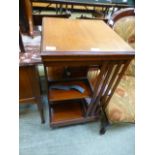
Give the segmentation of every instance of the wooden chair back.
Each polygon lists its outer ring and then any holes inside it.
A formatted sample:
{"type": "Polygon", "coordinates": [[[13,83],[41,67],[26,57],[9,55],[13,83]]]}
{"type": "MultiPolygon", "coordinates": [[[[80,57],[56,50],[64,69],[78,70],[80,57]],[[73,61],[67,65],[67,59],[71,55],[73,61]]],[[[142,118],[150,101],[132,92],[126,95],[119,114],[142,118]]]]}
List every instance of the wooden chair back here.
{"type": "Polygon", "coordinates": [[[131,16],[135,16],[135,8],[124,8],[126,9],[122,9],[114,13],[110,19],[109,19],[108,23],[112,28],[116,22],[117,21],[122,18],[124,17],[131,16]]]}

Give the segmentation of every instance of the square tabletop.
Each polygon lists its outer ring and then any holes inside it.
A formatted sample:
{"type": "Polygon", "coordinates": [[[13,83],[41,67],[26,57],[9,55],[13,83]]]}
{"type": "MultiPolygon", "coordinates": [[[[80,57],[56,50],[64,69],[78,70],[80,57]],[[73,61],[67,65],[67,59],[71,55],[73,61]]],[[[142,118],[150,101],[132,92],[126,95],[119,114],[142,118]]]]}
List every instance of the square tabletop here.
{"type": "Polygon", "coordinates": [[[63,55],[67,54],[76,55],[77,53],[84,54],[92,55],[97,54],[111,54],[118,55],[116,54],[130,55],[134,55],[134,50],[117,34],[105,23],[103,21],[97,20],[88,20],[74,19],[70,19],[50,18],[46,17],[43,19],[42,34],[42,38],[41,55],[63,55]]]}

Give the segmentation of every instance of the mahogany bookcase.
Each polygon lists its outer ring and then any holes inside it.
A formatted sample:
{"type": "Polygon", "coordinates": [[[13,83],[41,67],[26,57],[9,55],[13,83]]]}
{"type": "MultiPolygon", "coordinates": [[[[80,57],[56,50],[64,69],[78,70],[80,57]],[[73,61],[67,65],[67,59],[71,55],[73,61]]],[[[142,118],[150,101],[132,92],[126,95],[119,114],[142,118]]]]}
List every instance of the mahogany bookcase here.
{"type": "Polygon", "coordinates": [[[123,74],[128,66],[130,62],[134,57],[134,50],[122,39],[107,25],[103,21],[85,20],[62,19],[54,18],[44,18],[43,21],[42,40],[41,51],[41,55],[44,67],[47,84],[47,94],[49,106],[49,119],[51,127],[55,127],[68,125],[88,122],[97,120],[99,118],[101,110],[103,110],[109,102],[123,74]],[[53,67],[57,67],[59,66],[68,67],[72,67],[76,69],[79,67],[86,67],[89,69],[85,71],[88,71],[92,68],[98,68],[100,72],[97,78],[95,86],[93,86],[87,76],[78,77],[67,76],[64,77],[60,80],[49,80],[48,75],[48,68],[53,67]],[[73,90],[50,89],[51,87],[57,85],[66,86],[75,85],[81,86],[84,90],[83,93],[73,90]]]}

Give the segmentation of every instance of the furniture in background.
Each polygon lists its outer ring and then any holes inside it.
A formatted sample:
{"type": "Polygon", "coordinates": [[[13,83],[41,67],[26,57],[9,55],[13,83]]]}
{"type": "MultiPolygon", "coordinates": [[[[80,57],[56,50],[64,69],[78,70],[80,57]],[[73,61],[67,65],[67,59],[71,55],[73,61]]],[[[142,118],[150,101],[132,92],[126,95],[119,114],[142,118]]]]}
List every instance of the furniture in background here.
{"type": "MultiPolygon", "coordinates": [[[[110,102],[106,107],[104,105],[103,110],[104,110],[106,114],[107,120],[109,123],[134,123],[135,121],[135,60],[133,59],[129,65],[118,86],[116,89],[114,94],[110,102]]],[[[119,35],[133,48],[135,47],[135,11],[132,7],[127,9],[123,9],[115,13],[114,14],[109,22],[110,25],[115,32],[119,35]]],[[[101,134],[103,132],[104,134],[105,130],[105,124],[104,122],[101,130],[101,134]]]]}
{"type": "Polygon", "coordinates": [[[112,11],[112,13],[115,9],[115,8],[119,9],[123,8],[134,7],[135,3],[135,1],[133,0],[125,0],[127,1],[121,0],[97,0],[99,1],[93,0],[32,0],[33,9],[36,11],[42,12],[40,11],[43,10],[52,10],[56,11],[57,14],[62,14],[67,11],[76,12],[93,12],[99,9],[102,14],[102,15],[106,16],[110,10],[111,7],[112,11]]]}
{"type": "Polygon", "coordinates": [[[68,12],[63,14],[34,14],[33,11],[32,1],[30,0],[20,0],[19,3],[19,19],[20,29],[22,34],[26,34],[32,37],[35,37],[37,32],[38,34],[39,32],[38,26],[41,26],[42,24],[42,18],[45,17],[49,17],[64,18],[68,18],[72,15],[68,12]]]}
{"type": "MultiPolygon", "coordinates": [[[[19,29],[20,27],[19,34],[19,48],[20,46],[19,61],[19,100],[20,104],[25,103],[36,103],[38,107],[40,114],[41,118],[41,122],[44,123],[45,121],[43,114],[43,105],[42,101],[40,85],[40,81],[38,71],[38,65],[41,65],[42,63],[40,55],[40,45],[41,33],[37,28],[38,25],[41,25],[43,16],[40,17],[42,18],[36,18],[33,16],[32,5],[31,1],[29,0],[20,0],[19,3],[19,29]]],[[[54,17],[63,17],[58,15],[54,17]]],[[[70,16],[62,16],[67,18],[70,16]]]]}
{"type": "Polygon", "coordinates": [[[29,103],[33,104],[37,104],[40,114],[41,118],[41,122],[44,123],[45,121],[43,114],[43,106],[41,98],[40,86],[39,81],[39,77],[37,67],[34,65],[30,65],[26,66],[20,66],[19,69],[19,103],[22,104],[29,104],[29,103]]]}
{"type": "Polygon", "coordinates": [[[109,20],[102,17],[89,17],[82,15],[81,16],[76,18],[77,19],[82,19],[95,20],[101,20],[105,22],[106,24],[108,21],[109,20]]]}
{"type": "Polygon", "coordinates": [[[22,35],[19,29],[19,43],[20,51],[25,53],[25,50],[22,38],[22,35]]]}
{"type": "Polygon", "coordinates": [[[19,56],[19,103],[22,104],[26,104],[30,103],[37,104],[39,112],[40,112],[41,122],[44,123],[45,121],[43,113],[43,106],[41,96],[40,85],[39,80],[39,76],[37,68],[37,65],[41,63],[41,59],[39,55],[40,51],[36,46],[32,45],[25,45],[25,43],[23,43],[23,38],[22,36],[23,34],[29,36],[27,37],[33,38],[36,34],[34,28],[33,18],[32,13],[32,6],[30,0],[20,0],[19,3],[19,45],[20,49],[19,56]]]}
{"type": "Polygon", "coordinates": [[[22,38],[21,33],[19,33],[19,44],[20,48],[19,57],[19,103],[22,104],[29,104],[29,103],[33,104],[37,104],[39,112],[40,112],[41,122],[44,123],[45,121],[43,111],[43,105],[42,101],[40,85],[39,76],[38,72],[37,65],[41,63],[40,53],[41,52],[35,49],[37,48],[33,48],[33,45],[28,48],[25,48],[24,45],[22,38]]]}
{"type": "Polygon", "coordinates": [[[19,0],[19,21],[20,29],[22,33],[25,33],[33,37],[34,33],[34,28],[33,17],[32,8],[32,4],[30,0],[19,0]]]}
{"type": "Polygon", "coordinates": [[[42,24],[42,19],[45,17],[51,17],[55,18],[53,17],[58,18],[69,18],[71,15],[71,13],[67,12],[69,13],[62,14],[58,15],[60,14],[33,14],[34,25],[37,26],[41,26],[42,24]]]}
{"type": "Polygon", "coordinates": [[[101,108],[104,104],[108,104],[122,76],[130,62],[134,57],[134,53],[133,49],[110,28],[102,21],[86,20],[59,19],[53,18],[43,18],[43,25],[41,55],[44,67],[47,84],[47,93],[49,108],[49,122],[51,127],[55,127],[68,125],[89,122],[99,119],[101,108]],[[82,77],[70,76],[71,74],[62,75],[62,79],[49,79],[48,68],[57,66],[66,68],[71,67],[77,67],[86,68],[87,74],[88,72],[87,68],[97,68],[100,73],[94,87],[91,82],[87,76],[82,75],[82,77]],[[72,87],[76,85],[85,90],[83,92],[79,92],[76,88],[72,89],[65,90],[61,87],[72,87]],[[101,98],[104,102],[100,102],[101,98]],[[52,25],[52,29],[50,28],[52,25]]]}

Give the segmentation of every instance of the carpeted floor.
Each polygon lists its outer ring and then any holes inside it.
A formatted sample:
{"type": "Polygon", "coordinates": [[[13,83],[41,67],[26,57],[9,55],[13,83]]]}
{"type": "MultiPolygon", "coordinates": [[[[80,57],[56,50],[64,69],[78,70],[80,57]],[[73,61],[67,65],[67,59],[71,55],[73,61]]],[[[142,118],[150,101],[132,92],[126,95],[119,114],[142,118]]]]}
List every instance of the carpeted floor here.
{"type": "Polygon", "coordinates": [[[85,124],[53,129],[49,127],[48,117],[48,113],[46,99],[44,99],[46,109],[45,113],[46,117],[46,123],[41,125],[39,114],[35,105],[20,107],[19,126],[19,142],[20,140],[19,149],[20,155],[134,155],[135,145],[135,129],[134,124],[121,124],[113,125],[109,126],[105,135],[99,135],[100,122],[91,123],[85,124]]]}

